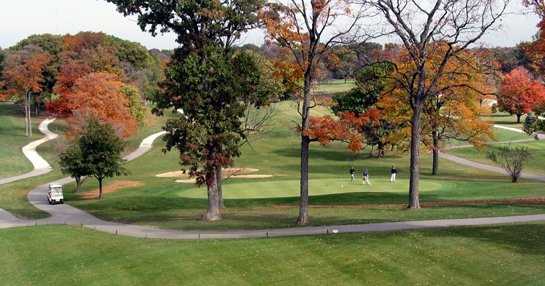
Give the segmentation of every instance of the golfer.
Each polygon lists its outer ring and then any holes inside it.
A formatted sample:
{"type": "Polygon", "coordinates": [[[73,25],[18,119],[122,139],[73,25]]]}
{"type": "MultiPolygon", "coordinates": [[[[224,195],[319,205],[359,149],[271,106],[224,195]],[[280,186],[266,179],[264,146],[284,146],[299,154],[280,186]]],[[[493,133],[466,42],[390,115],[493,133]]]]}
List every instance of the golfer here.
{"type": "Polygon", "coordinates": [[[398,171],[395,166],[392,166],[391,171],[390,169],[391,178],[390,176],[390,181],[391,183],[395,183],[396,182],[396,178],[398,171]]]}
{"type": "Polygon", "coordinates": [[[349,171],[351,176],[351,181],[354,182],[355,178],[355,168],[352,166],[349,171]]]}
{"type": "Polygon", "coordinates": [[[363,174],[363,183],[369,185],[371,185],[369,178],[369,173],[367,168],[364,168],[363,172],[362,176],[363,174]]]}

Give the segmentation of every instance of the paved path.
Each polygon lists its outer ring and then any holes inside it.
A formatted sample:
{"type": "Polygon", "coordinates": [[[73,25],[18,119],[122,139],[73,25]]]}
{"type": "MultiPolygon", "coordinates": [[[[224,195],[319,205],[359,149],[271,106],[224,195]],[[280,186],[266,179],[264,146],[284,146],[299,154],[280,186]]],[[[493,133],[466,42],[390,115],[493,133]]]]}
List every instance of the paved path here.
{"type": "MultiPolygon", "coordinates": [[[[455,163],[466,166],[478,169],[495,173],[504,174],[502,175],[510,176],[503,168],[491,165],[480,163],[446,153],[440,152],[440,157],[455,163]]],[[[525,172],[522,172],[521,178],[545,182],[545,176],[538,175],[525,172]]]]}
{"type": "Polygon", "coordinates": [[[494,128],[502,129],[518,133],[522,133],[527,134],[522,130],[517,128],[509,127],[501,125],[493,125],[494,128]]]}
{"type": "MultiPolygon", "coordinates": [[[[37,208],[51,214],[49,218],[37,220],[25,220],[17,218],[0,208],[0,229],[36,225],[59,224],[76,225],[108,233],[119,235],[143,238],[170,239],[182,240],[256,238],[311,235],[323,235],[339,233],[359,233],[382,232],[452,227],[457,226],[472,226],[545,221],[545,215],[538,215],[480,218],[415,221],[353,225],[341,225],[255,230],[200,231],[190,231],[163,229],[151,226],[145,226],[110,222],[99,219],[84,211],[68,205],[49,205],[45,197],[48,190],[48,183],[34,188],[27,196],[30,203],[37,208]]],[[[153,141],[165,133],[161,132],[146,137],[138,149],[125,157],[128,160],[133,160],[151,149],[153,141]]],[[[461,164],[496,172],[505,172],[500,168],[481,164],[442,153],[441,156],[457,162],[461,164]]],[[[51,183],[67,184],[74,181],[70,178],[64,178],[51,183]]]]}
{"type": "MultiPolygon", "coordinates": [[[[486,171],[502,174],[508,176],[510,175],[502,168],[497,166],[495,166],[481,163],[470,160],[450,154],[444,152],[440,152],[440,157],[455,163],[466,166],[486,171]]],[[[545,182],[545,176],[533,174],[526,172],[522,172],[521,178],[545,182]]],[[[503,142],[498,142],[493,144],[517,143],[532,142],[536,139],[523,139],[521,140],[515,140],[503,142]]],[[[494,125],[494,127],[503,129],[519,133],[526,133],[520,129],[507,127],[499,125],[494,125]]],[[[462,148],[465,148],[472,145],[463,145],[461,146],[453,146],[448,148],[447,150],[462,148]]]]}
{"type": "Polygon", "coordinates": [[[48,125],[56,119],[54,118],[48,119],[42,121],[39,126],[39,131],[45,135],[43,138],[32,142],[26,145],[22,148],[22,152],[26,157],[33,165],[33,171],[23,174],[11,177],[0,179],[0,185],[11,183],[16,181],[46,174],[52,171],[50,164],[37,153],[36,148],[40,145],[49,141],[56,139],[58,135],[48,130],[48,125]]]}

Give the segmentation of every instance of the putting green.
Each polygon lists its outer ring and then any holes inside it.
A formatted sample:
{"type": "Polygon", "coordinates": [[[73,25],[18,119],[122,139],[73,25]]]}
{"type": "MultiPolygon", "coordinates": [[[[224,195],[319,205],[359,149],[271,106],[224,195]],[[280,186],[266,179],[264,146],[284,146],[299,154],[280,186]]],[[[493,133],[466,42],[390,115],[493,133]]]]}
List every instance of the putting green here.
{"type": "MultiPolygon", "coordinates": [[[[290,179],[288,180],[270,180],[272,181],[239,179],[234,178],[225,184],[223,190],[225,199],[247,199],[270,198],[295,197],[299,196],[299,180],[290,179]]],[[[406,193],[408,186],[408,180],[399,180],[394,184],[390,183],[386,178],[377,178],[377,180],[373,180],[371,186],[363,184],[359,178],[353,183],[348,179],[311,179],[309,183],[310,194],[314,196],[319,195],[328,195],[365,192],[388,193],[406,193]]],[[[195,187],[178,193],[178,197],[193,198],[206,198],[206,191],[202,188],[195,187]]],[[[440,183],[431,181],[423,181],[421,187],[421,192],[430,192],[439,190],[442,186],[440,183]]]]}

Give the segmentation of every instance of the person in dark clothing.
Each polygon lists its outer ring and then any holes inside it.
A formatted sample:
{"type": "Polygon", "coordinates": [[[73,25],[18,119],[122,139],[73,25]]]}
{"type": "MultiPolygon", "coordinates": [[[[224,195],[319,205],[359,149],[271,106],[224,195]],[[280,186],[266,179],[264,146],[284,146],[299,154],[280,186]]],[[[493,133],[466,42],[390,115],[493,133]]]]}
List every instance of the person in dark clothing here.
{"type": "Polygon", "coordinates": [[[398,171],[395,166],[392,166],[392,167],[390,171],[390,176],[391,174],[390,181],[391,183],[395,183],[396,182],[396,178],[398,171]]]}
{"type": "Polygon", "coordinates": [[[363,175],[363,183],[369,185],[371,185],[369,178],[369,173],[367,168],[364,168],[362,175],[363,175]]]}
{"type": "Polygon", "coordinates": [[[356,171],[354,167],[352,166],[349,171],[349,172],[351,176],[351,181],[354,182],[355,178],[355,171],[356,171]]]}

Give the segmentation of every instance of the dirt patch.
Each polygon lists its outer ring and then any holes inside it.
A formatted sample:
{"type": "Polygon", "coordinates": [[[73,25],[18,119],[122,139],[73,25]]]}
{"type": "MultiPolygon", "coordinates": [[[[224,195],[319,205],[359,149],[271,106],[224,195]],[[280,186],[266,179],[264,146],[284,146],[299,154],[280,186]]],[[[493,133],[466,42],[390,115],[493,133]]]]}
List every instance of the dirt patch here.
{"type": "MultiPolygon", "coordinates": [[[[121,181],[115,181],[103,187],[103,196],[104,194],[113,193],[119,191],[123,189],[138,187],[142,186],[145,184],[144,183],[137,181],[123,180],[119,180],[121,181]]],[[[89,192],[82,193],[79,195],[81,199],[87,200],[92,199],[94,199],[98,198],[99,190],[98,188],[94,190],[89,192]]]]}

